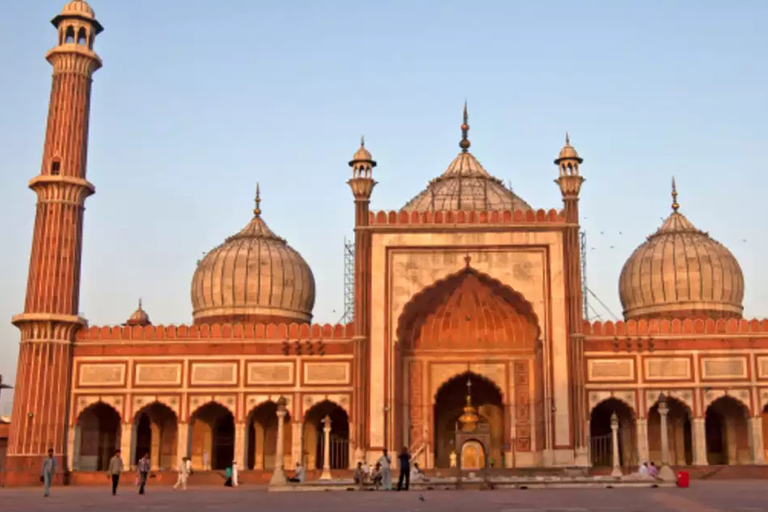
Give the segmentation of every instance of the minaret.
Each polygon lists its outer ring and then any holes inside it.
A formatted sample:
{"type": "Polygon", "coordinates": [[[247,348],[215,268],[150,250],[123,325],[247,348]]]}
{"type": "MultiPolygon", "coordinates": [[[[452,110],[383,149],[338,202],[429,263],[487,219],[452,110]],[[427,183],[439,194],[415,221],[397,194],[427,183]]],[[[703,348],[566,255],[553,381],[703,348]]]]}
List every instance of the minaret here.
{"type": "Polygon", "coordinates": [[[369,384],[367,372],[369,355],[368,348],[370,312],[371,246],[371,234],[365,229],[369,223],[369,209],[371,193],[376,184],[372,176],[372,170],[377,165],[371,154],[365,147],[365,141],[362,137],[360,145],[349,164],[352,169],[352,177],[348,182],[353,192],[355,208],[355,262],[354,285],[354,346],[355,360],[354,381],[356,386],[353,413],[353,438],[356,460],[361,460],[363,451],[368,448],[367,414],[366,405],[368,401],[369,384]]]}
{"type": "Polygon", "coordinates": [[[71,379],[72,345],[76,331],[87,322],[78,316],[84,200],[96,190],[86,179],[86,165],[92,73],[101,67],[101,60],[93,51],[94,38],[104,29],[95,18],[93,9],[84,0],[73,0],[52,21],[58,32],[57,45],[45,55],[53,67],[53,78],[41,171],[28,185],[38,196],[24,312],[11,320],[22,332],[6,466],[6,485],[32,484],[38,480],[42,458],[52,448],[60,468],[66,469],[67,426],[70,413],[69,403],[71,379]]]}
{"type": "Polygon", "coordinates": [[[583,316],[581,278],[581,263],[578,202],[580,189],[584,179],[580,174],[580,165],[583,161],[571,144],[567,132],[565,144],[554,163],[559,167],[559,177],[556,181],[560,188],[564,205],[564,214],[567,225],[564,232],[564,268],[567,331],[569,336],[569,351],[570,413],[574,436],[573,441],[576,465],[584,466],[589,464],[587,451],[588,433],[586,427],[587,422],[582,329],[583,316]]]}

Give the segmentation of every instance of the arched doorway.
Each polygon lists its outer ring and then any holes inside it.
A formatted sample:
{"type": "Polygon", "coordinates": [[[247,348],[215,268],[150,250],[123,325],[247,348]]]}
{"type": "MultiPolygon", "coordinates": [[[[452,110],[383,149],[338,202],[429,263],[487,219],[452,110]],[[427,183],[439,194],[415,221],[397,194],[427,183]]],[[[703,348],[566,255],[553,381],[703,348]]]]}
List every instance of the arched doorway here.
{"type": "Polygon", "coordinates": [[[768,461],[768,403],[762,409],[762,419],[761,423],[763,435],[763,446],[764,460],[768,461]]]}
{"type": "Polygon", "coordinates": [[[77,439],[79,446],[77,453],[78,461],[76,468],[82,471],[106,471],[110,459],[120,447],[121,422],[119,413],[112,407],[102,402],[98,402],[83,410],[79,416],[77,424],[77,439]]]}
{"type": "Polygon", "coordinates": [[[331,425],[330,438],[330,463],[331,469],[347,469],[350,465],[349,438],[349,424],[347,412],[340,406],[330,401],[326,400],[313,405],[305,414],[304,429],[304,454],[306,467],[313,469],[322,469],[324,464],[324,449],[325,445],[324,426],[324,420],[326,416],[330,418],[331,425]]]}
{"type": "Polygon", "coordinates": [[[210,469],[217,470],[225,469],[231,465],[234,459],[234,444],[235,432],[233,415],[227,408],[215,402],[211,402],[199,408],[192,416],[191,427],[192,440],[191,445],[191,456],[193,468],[206,469],[204,463],[204,454],[207,454],[210,469]]]}
{"type": "Polygon", "coordinates": [[[747,422],[748,410],[742,403],[729,396],[723,396],[711,403],[705,412],[705,423],[708,464],[713,465],[734,464],[749,464],[751,460],[750,451],[749,431],[747,422]]]}
{"type": "MultiPolygon", "coordinates": [[[[272,470],[277,466],[276,453],[278,422],[277,411],[277,403],[268,401],[254,408],[249,415],[247,422],[248,434],[246,446],[246,465],[247,469],[272,470]]],[[[290,414],[286,412],[284,427],[284,467],[290,470],[291,462],[292,430],[290,426],[290,414]]]]}
{"type": "MultiPolygon", "coordinates": [[[[678,466],[691,465],[693,461],[692,427],[690,410],[684,403],[672,397],[666,397],[668,409],[667,422],[667,431],[669,451],[669,464],[678,466]]],[[[649,462],[655,462],[657,467],[662,459],[661,438],[661,420],[657,402],[649,411],[647,422],[647,431],[649,462]]]]}
{"type": "Polygon", "coordinates": [[[145,454],[149,453],[152,469],[168,469],[177,467],[178,462],[176,457],[178,426],[176,415],[169,407],[158,402],[153,402],[140,410],[136,415],[136,447],[132,460],[137,461],[145,454]]]}
{"type": "Polygon", "coordinates": [[[635,416],[633,409],[626,403],[615,398],[608,398],[597,405],[593,408],[590,417],[590,454],[592,467],[611,467],[613,463],[613,453],[611,419],[614,412],[618,418],[619,452],[619,464],[624,467],[637,465],[636,429],[635,416]]]}
{"type": "Polygon", "coordinates": [[[473,448],[476,460],[486,462],[488,466],[500,466],[503,455],[504,433],[504,409],[502,393],[494,383],[484,377],[471,372],[467,372],[452,378],[439,388],[435,396],[433,433],[434,431],[435,467],[450,468],[451,453],[455,452],[459,466],[469,468],[473,464],[461,463],[462,454],[467,455],[463,446],[456,446],[456,424],[467,405],[467,396],[471,396],[471,406],[475,408],[482,421],[490,427],[490,446],[482,446],[483,450],[479,450],[481,443],[477,442],[473,448]]]}
{"type": "MultiPolygon", "coordinates": [[[[481,368],[494,368],[496,382],[509,381],[514,401],[507,398],[497,400],[498,409],[493,409],[491,401],[481,404],[494,430],[493,447],[489,456],[489,465],[534,465],[536,460],[533,453],[545,447],[545,416],[550,408],[544,407],[542,357],[539,323],[531,303],[510,287],[471,267],[471,258],[467,255],[465,268],[434,283],[415,295],[404,307],[398,321],[395,376],[397,403],[393,408],[394,438],[396,446],[408,446],[413,456],[428,467],[449,467],[451,454],[457,447],[450,447],[447,432],[453,430],[447,409],[464,406],[466,378],[445,391],[456,395],[452,399],[442,398],[448,404],[442,414],[447,416],[438,419],[433,393],[439,383],[430,381],[442,365],[465,361],[467,369],[491,375],[481,368]],[[512,440],[510,427],[514,427],[516,438],[512,440]],[[514,402],[514,411],[508,410],[514,402]]],[[[490,401],[492,394],[478,381],[477,393],[485,393],[490,401]]]]}

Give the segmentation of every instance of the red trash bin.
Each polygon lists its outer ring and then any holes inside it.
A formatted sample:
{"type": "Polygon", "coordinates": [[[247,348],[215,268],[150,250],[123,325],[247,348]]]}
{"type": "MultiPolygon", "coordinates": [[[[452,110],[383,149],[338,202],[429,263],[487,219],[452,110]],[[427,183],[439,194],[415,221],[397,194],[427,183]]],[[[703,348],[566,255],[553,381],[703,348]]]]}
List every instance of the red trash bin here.
{"type": "Polygon", "coordinates": [[[689,472],[685,471],[681,471],[677,473],[677,486],[681,488],[688,488],[689,486],[690,477],[689,472]]]}

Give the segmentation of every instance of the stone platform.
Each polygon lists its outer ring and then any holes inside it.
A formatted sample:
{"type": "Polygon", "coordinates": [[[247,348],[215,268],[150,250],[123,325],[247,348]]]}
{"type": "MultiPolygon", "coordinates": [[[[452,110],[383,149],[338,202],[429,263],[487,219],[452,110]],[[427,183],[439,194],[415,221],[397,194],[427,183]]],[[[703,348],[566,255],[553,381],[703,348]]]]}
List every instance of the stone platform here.
{"type": "MultiPolygon", "coordinates": [[[[605,489],[620,488],[645,488],[676,487],[676,482],[665,482],[628,476],[617,478],[603,476],[589,477],[550,476],[518,477],[498,477],[484,478],[476,477],[464,477],[458,482],[456,477],[433,478],[428,481],[412,482],[409,489],[422,491],[441,490],[470,489],[476,490],[511,489],[541,489],[545,488],[560,489],[574,489],[601,488],[605,489]]],[[[326,481],[311,481],[301,484],[290,484],[278,486],[269,486],[268,491],[273,492],[313,492],[336,491],[369,491],[374,489],[369,486],[361,489],[350,479],[339,479],[326,481]]]]}

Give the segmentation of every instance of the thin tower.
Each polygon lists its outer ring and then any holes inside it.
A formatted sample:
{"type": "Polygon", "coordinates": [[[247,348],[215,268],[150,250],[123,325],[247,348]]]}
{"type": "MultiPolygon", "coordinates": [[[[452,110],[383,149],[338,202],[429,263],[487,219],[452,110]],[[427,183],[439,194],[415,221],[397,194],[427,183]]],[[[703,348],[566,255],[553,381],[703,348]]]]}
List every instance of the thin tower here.
{"type": "MultiPolygon", "coordinates": [[[[53,68],[52,88],[40,174],[28,183],[37,196],[37,202],[24,313],[12,318],[21,335],[14,403],[6,463],[6,485],[30,485],[38,481],[42,458],[52,449],[62,468],[69,468],[67,429],[70,413],[69,392],[71,379],[72,349],[75,332],[87,323],[78,315],[84,206],[86,198],[95,192],[95,188],[86,178],[87,151],[92,74],[101,67],[101,59],[93,50],[95,37],[103,30],[92,9],[84,0],[73,0],[51,21],[57,30],[57,44],[45,56],[53,68]]],[[[64,472],[59,470],[55,477],[61,480],[64,472]]]]}
{"type": "Polygon", "coordinates": [[[580,248],[581,270],[582,304],[583,315],[586,320],[589,320],[588,288],[587,279],[587,238],[586,231],[581,230],[579,234],[580,236],[580,248]]]}

